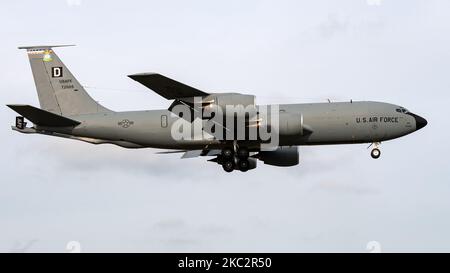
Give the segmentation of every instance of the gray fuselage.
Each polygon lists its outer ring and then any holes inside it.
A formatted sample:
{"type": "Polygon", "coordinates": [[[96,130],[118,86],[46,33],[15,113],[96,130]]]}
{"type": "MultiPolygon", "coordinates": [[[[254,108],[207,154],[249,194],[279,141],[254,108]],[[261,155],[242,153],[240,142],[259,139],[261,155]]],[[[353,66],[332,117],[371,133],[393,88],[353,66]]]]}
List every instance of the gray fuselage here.
{"type": "MultiPolygon", "coordinates": [[[[280,112],[296,113],[303,116],[303,122],[312,128],[312,133],[304,136],[288,137],[280,136],[280,146],[342,144],[380,142],[400,137],[411,133],[424,126],[426,122],[423,118],[406,111],[398,111],[401,107],[396,105],[378,102],[337,102],[333,103],[285,104],[279,105],[280,112]]],[[[52,128],[52,131],[68,134],[76,136],[115,142],[125,144],[120,146],[131,148],[143,148],[147,147],[171,149],[201,149],[208,145],[220,145],[220,141],[213,139],[183,140],[174,140],[171,133],[171,125],[180,118],[167,110],[149,110],[145,111],[113,112],[95,114],[81,115],[70,117],[82,122],[79,126],[70,129],[52,128]]]]}

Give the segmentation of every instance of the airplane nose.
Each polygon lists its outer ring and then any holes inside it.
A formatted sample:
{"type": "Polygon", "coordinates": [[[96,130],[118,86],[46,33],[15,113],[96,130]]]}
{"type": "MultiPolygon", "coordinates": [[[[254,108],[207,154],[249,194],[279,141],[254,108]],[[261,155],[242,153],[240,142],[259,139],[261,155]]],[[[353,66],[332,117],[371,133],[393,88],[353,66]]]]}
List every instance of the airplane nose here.
{"type": "Polygon", "coordinates": [[[414,116],[416,123],[416,130],[418,130],[426,126],[427,124],[427,120],[420,116],[415,114],[412,115],[414,116]]]}

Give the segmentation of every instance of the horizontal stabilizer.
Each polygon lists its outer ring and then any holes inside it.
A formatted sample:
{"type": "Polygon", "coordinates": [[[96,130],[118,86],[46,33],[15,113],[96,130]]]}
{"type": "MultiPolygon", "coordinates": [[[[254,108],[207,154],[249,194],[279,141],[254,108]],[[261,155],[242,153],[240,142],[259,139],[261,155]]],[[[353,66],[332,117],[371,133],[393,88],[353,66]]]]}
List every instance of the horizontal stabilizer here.
{"type": "Polygon", "coordinates": [[[170,100],[175,99],[193,97],[201,97],[210,95],[206,93],[195,88],[189,86],[156,73],[141,73],[139,74],[135,74],[127,76],[149,88],[165,98],[170,100]]]}
{"type": "Polygon", "coordinates": [[[61,127],[76,126],[80,124],[81,122],[59,115],[28,105],[7,105],[7,106],[35,124],[40,126],[51,127],[61,127]]]}
{"type": "Polygon", "coordinates": [[[36,46],[22,46],[18,47],[18,49],[35,50],[41,50],[53,48],[58,47],[65,47],[76,46],[74,45],[38,45],[36,46]]]}

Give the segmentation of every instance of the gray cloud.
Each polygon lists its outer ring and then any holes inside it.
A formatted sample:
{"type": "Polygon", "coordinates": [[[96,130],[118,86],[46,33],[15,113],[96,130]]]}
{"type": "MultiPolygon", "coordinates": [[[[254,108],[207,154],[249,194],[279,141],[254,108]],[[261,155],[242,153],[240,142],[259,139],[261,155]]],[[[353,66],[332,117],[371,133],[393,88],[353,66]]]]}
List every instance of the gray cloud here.
{"type": "Polygon", "coordinates": [[[349,26],[349,23],[344,19],[338,17],[334,14],[329,14],[327,20],[319,25],[318,29],[322,36],[326,38],[329,38],[339,33],[342,33],[347,31],[349,26]]]}

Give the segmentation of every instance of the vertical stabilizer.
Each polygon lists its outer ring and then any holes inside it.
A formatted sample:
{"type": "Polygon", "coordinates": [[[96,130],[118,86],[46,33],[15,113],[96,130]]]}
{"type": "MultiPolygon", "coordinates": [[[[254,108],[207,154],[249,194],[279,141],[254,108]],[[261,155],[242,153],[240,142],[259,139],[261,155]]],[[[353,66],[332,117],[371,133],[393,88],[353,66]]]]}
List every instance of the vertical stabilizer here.
{"type": "Polygon", "coordinates": [[[19,47],[19,49],[26,49],[29,59],[38,95],[41,108],[47,111],[57,114],[65,116],[84,114],[89,114],[103,112],[111,112],[107,108],[103,107],[94,100],[90,96],[55,53],[52,48],[62,46],[31,46],[29,47],[19,47]]]}

